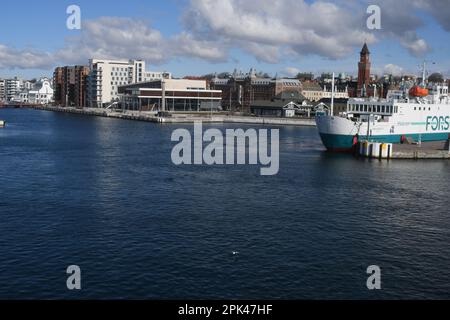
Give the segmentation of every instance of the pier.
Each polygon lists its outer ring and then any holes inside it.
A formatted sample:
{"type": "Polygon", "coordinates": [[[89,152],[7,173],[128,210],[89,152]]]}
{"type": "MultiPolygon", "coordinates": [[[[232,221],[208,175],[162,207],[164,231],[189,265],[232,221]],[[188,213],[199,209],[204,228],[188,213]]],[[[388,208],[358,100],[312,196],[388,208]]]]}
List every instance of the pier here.
{"type": "Polygon", "coordinates": [[[417,145],[411,144],[398,144],[394,145],[393,152],[393,158],[398,159],[450,159],[449,140],[445,141],[423,142],[417,145]]]}
{"type": "Polygon", "coordinates": [[[172,124],[193,123],[199,121],[206,123],[234,123],[281,126],[285,125],[294,126],[315,126],[315,120],[310,118],[272,118],[238,115],[231,115],[224,112],[220,113],[200,112],[185,113],[179,112],[170,113],[170,116],[164,117],[158,117],[155,112],[137,111],[132,111],[128,110],[122,112],[97,108],[79,108],[50,106],[33,106],[34,109],[39,110],[94,116],[105,117],[130,120],[142,121],[165,124],[172,124]]]}
{"type": "Polygon", "coordinates": [[[364,141],[359,143],[356,153],[357,156],[362,157],[376,159],[408,159],[412,160],[427,159],[433,159],[437,160],[444,159],[450,159],[450,153],[449,140],[445,141],[441,141],[423,142],[419,144],[385,144],[381,143],[364,141]]]}

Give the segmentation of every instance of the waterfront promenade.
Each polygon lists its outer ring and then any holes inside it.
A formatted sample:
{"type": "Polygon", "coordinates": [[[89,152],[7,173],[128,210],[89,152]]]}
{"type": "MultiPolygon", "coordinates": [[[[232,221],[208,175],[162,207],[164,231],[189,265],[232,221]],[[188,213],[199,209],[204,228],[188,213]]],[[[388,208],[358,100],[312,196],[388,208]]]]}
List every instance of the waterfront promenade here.
{"type": "Polygon", "coordinates": [[[218,114],[212,113],[174,113],[169,117],[157,117],[155,112],[137,111],[129,111],[120,112],[97,108],[77,108],[50,106],[35,106],[34,109],[56,112],[60,112],[76,114],[114,118],[159,123],[192,123],[197,121],[201,121],[205,123],[242,123],[247,124],[270,125],[308,126],[315,126],[315,122],[314,119],[308,118],[272,118],[262,117],[244,116],[230,115],[222,113],[218,114]]]}

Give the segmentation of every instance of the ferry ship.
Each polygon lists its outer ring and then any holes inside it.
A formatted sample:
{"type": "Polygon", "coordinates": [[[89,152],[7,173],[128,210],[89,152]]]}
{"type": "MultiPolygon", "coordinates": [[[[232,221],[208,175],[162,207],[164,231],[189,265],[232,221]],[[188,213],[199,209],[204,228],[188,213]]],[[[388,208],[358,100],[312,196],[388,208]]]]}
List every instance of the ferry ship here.
{"type": "Polygon", "coordinates": [[[325,110],[316,113],[316,123],[323,143],[328,151],[341,152],[352,151],[358,142],[364,140],[375,142],[388,143],[417,142],[448,140],[450,136],[450,102],[448,85],[431,83],[427,85],[423,82],[408,89],[405,85],[399,90],[389,91],[386,99],[370,98],[354,98],[348,100],[346,112],[342,112],[338,116],[333,115],[333,101],[331,105],[331,110],[325,110]]]}

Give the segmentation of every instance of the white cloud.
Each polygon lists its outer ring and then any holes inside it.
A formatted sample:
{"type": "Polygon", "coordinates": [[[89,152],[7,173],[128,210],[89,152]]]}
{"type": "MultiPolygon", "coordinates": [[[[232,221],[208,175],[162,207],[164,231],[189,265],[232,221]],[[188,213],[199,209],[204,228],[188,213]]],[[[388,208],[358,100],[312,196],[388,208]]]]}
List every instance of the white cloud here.
{"type": "Polygon", "coordinates": [[[223,46],[217,43],[206,40],[197,40],[190,34],[183,32],[170,40],[166,50],[170,50],[171,54],[178,56],[194,57],[206,60],[213,62],[222,62],[227,60],[228,50],[223,46]]]}
{"type": "Polygon", "coordinates": [[[169,60],[175,56],[182,56],[197,57],[205,60],[218,61],[226,59],[226,54],[218,47],[205,40],[197,40],[191,35],[184,32],[169,39],[164,38],[158,30],[153,29],[144,21],[127,18],[107,17],[97,19],[84,22],[80,36],[72,39],[64,48],[56,53],[56,58],[68,62],[79,63],[93,57],[121,59],[137,58],[144,59],[150,63],[159,64],[169,60]]]}
{"type": "Polygon", "coordinates": [[[293,67],[287,67],[284,69],[284,73],[290,77],[294,77],[300,73],[300,69],[293,67]]]}
{"type": "Polygon", "coordinates": [[[25,49],[21,50],[13,48],[8,47],[4,45],[0,44],[0,68],[19,69],[46,69],[51,67],[53,62],[50,54],[43,52],[39,52],[35,50],[31,49],[25,49]]]}
{"type": "Polygon", "coordinates": [[[55,60],[63,62],[67,64],[85,64],[89,58],[95,57],[102,58],[118,59],[139,58],[146,59],[155,63],[164,61],[164,56],[161,51],[162,37],[159,32],[150,28],[143,22],[125,18],[107,17],[103,17],[95,20],[84,21],[81,31],[79,36],[68,39],[65,46],[60,50],[55,53],[55,60]]]}
{"type": "Polygon", "coordinates": [[[327,58],[338,59],[352,53],[355,47],[361,46],[364,41],[372,43],[376,40],[375,36],[366,29],[363,18],[364,10],[356,11],[360,13],[355,14],[333,3],[320,1],[310,4],[302,0],[259,0],[256,6],[254,2],[243,0],[193,0],[184,20],[188,28],[197,35],[226,42],[231,46],[242,49],[253,55],[259,60],[272,63],[279,62],[281,53],[285,51],[294,52],[300,55],[316,54],[327,58]]]}
{"type": "Polygon", "coordinates": [[[388,64],[386,65],[385,65],[383,70],[384,74],[398,76],[400,76],[404,74],[404,69],[401,67],[397,65],[392,64],[388,64]]]}
{"type": "MultiPolygon", "coordinates": [[[[197,36],[224,42],[235,48],[240,48],[261,61],[277,64],[286,52],[295,52],[297,56],[316,55],[331,59],[340,59],[352,53],[366,41],[370,44],[386,38],[396,39],[412,56],[421,57],[432,50],[424,38],[419,37],[417,29],[425,25],[415,9],[424,8],[429,11],[450,30],[450,9],[441,10],[431,9],[431,0],[385,0],[337,1],[317,1],[310,3],[303,0],[258,0],[258,5],[251,1],[243,0],[191,0],[189,9],[184,18],[186,26],[197,36]],[[382,30],[371,31],[366,28],[367,7],[370,3],[380,5],[382,12],[382,30]]],[[[436,0],[440,2],[448,2],[448,0],[436,0]]]]}
{"type": "Polygon", "coordinates": [[[175,57],[194,57],[213,62],[218,62],[227,60],[228,53],[226,48],[219,43],[201,39],[197,39],[191,34],[184,32],[169,38],[164,38],[160,32],[150,27],[146,21],[117,17],[102,17],[92,20],[85,20],[79,35],[66,39],[65,46],[53,53],[44,53],[33,50],[16,50],[0,44],[0,68],[34,68],[49,69],[58,64],[86,64],[89,58],[130,59],[143,59],[152,64],[160,64],[166,62],[175,57]]]}

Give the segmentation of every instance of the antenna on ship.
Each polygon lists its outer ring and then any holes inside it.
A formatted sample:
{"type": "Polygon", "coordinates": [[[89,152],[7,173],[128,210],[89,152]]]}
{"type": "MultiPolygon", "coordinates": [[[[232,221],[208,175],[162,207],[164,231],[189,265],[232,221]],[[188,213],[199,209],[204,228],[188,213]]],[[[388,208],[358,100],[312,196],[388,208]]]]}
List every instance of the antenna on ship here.
{"type": "Polygon", "coordinates": [[[332,85],[331,102],[331,109],[330,116],[333,116],[334,114],[334,104],[335,88],[335,74],[333,71],[332,76],[332,85]]]}
{"type": "Polygon", "coordinates": [[[425,85],[426,69],[426,62],[424,59],[423,63],[422,76],[422,84],[421,84],[424,89],[426,85],[426,83],[425,85]]]}
{"type": "MultiPolygon", "coordinates": [[[[424,89],[426,86],[426,80],[425,80],[427,75],[426,66],[428,61],[424,60],[423,62],[422,69],[422,81],[421,85],[424,89]]],[[[437,63],[434,62],[431,62],[433,65],[437,63]]]]}

